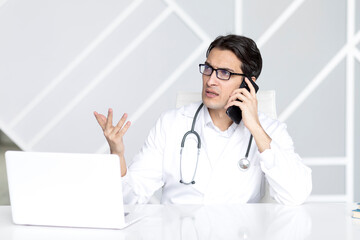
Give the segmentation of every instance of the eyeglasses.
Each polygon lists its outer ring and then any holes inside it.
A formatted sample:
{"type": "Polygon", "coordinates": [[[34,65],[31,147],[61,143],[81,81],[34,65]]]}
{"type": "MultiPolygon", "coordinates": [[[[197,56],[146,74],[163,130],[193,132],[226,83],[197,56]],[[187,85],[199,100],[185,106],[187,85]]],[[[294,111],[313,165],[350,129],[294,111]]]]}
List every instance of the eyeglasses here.
{"type": "Polygon", "coordinates": [[[229,80],[232,75],[246,76],[244,75],[246,74],[234,73],[233,73],[225,69],[220,69],[222,68],[216,69],[207,64],[199,64],[199,70],[202,74],[207,76],[211,76],[214,70],[216,71],[216,77],[222,80],[229,80]]]}

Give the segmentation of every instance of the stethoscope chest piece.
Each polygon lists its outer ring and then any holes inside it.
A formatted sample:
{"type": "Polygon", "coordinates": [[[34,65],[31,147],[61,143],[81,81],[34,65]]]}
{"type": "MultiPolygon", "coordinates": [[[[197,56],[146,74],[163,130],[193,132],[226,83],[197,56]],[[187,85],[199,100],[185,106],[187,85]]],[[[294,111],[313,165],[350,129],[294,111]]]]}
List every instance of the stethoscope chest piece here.
{"type": "Polygon", "coordinates": [[[248,158],[250,149],[251,148],[251,144],[253,137],[251,133],[247,149],[245,156],[246,157],[241,158],[238,162],[238,168],[242,171],[246,171],[248,170],[250,166],[250,162],[248,158]]]}
{"type": "Polygon", "coordinates": [[[241,171],[245,171],[248,170],[249,166],[250,168],[250,162],[246,157],[241,159],[238,162],[238,167],[241,171]]]}

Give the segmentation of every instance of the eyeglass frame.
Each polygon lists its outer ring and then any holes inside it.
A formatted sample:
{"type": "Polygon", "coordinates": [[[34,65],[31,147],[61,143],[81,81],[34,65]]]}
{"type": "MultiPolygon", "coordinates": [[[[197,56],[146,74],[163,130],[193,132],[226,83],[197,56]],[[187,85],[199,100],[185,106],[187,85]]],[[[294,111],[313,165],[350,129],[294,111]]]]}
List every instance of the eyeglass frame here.
{"type": "Polygon", "coordinates": [[[210,65],[205,63],[203,64],[199,64],[199,72],[204,75],[207,76],[211,76],[214,71],[216,72],[216,77],[221,80],[229,80],[233,74],[234,75],[242,76],[246,77],[246,75],[245,74],[237,73],[230,72],[229,70],[221,68],[216,69],[210,65]],[[219,77],[218,74],[218,70],[222,70],[228,72],[229,74],[229,78],[225,79],[219,77]],[[210,74],[210,75],[205,74],[202,72],[201,71],[201,67],[203,66],[207,66],[211,68],[212,70],[210,74]]]}

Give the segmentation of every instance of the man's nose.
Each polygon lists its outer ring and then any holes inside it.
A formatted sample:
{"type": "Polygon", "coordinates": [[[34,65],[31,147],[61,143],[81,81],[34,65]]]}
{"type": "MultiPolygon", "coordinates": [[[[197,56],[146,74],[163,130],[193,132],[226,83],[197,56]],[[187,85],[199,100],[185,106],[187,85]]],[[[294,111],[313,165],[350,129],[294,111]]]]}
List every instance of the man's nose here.
{"type": "Polygon", "coordinates": [[[216,84],[216,83],[219,79],[217,77],[215,69],[209,77],[208,82],[207,80],[208,84],[208,85],[212,85],[216,84]]]}

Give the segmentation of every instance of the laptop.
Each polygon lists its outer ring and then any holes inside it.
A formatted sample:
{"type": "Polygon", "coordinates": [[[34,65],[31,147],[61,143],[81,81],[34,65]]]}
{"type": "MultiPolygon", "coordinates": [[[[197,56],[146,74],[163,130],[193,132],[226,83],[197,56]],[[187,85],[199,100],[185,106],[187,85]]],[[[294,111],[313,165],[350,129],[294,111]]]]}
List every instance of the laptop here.
{"type": "Polygon", "coordinates": [[[120,162],[117,155],[105,154],[52,153],[38,152],[6,151],[5,156],[13,221],[15,224],[70,227],[122,229],[140,219],[139,215],[134,212],[129,214],[124,211],[120,162]]]}

